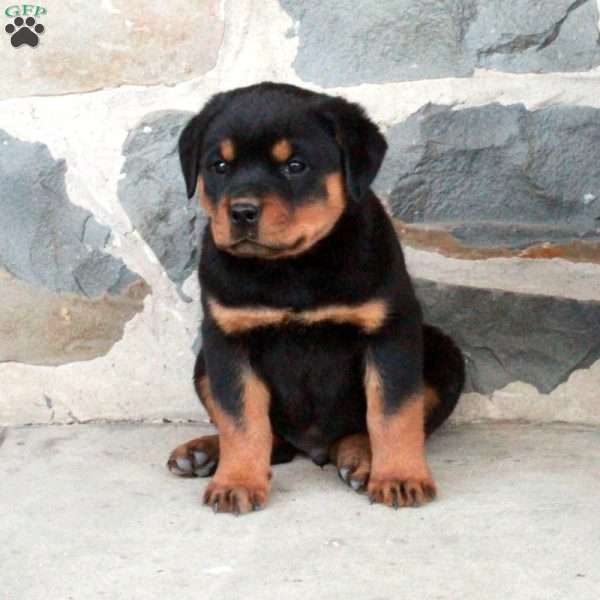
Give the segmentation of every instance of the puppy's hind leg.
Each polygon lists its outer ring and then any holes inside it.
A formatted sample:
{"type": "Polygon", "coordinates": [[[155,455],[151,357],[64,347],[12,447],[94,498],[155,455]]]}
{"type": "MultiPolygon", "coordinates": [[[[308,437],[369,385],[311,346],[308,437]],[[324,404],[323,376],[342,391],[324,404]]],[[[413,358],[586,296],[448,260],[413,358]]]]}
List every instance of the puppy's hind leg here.
{"type": "Polygon", "coordinates": [[[463,355],[452,339],[437,328],[429,325],[423,325],[424,368],[425,398],[425,429],[426,435],[431,435],[450,415],[456,406],[465,382],[465,367],[463,355]]]}
{"type": "Polygon", "coordinates": [[[336,466],[339,477],[355,491],[360,491],[366,488],[370,473],[372,456],[368,432],[363,432],[346,436],[335,442],[331,447],[329,451],[329,458],[336,466]]]}

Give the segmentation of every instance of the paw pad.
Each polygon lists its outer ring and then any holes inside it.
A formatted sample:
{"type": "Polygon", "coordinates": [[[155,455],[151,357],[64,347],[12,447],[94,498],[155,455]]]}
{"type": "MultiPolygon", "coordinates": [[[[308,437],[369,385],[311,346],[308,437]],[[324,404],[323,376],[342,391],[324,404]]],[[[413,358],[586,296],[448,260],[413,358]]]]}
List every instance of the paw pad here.
{"type": "Polygon", "coordinates": [[[6,25],[5,30],[7,34],[11,35],[10,39],[12,46],[16,48],[24,44],[35,48],[39,42],[39,35],[44,33],[45,29],[43,25],[39,23],[32,17],[28,17],[25,21],[22,17],[16,17],[12,23],[6,25]]]}

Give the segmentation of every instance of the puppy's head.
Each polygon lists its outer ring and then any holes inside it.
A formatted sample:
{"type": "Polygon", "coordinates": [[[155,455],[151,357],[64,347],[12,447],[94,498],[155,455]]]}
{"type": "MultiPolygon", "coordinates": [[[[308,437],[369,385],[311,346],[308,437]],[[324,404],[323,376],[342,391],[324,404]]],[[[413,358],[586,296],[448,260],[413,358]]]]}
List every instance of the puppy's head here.
{"type": "Polygon", "coordinates": [[[350,203],[360,204],[379,168],[387,146],[378,129],[365,115],[361,108],[342,99],[315,93],[289,85],[265,83],[216,95],[185,127],[179,140],[179,153],[189,198],[198,192],[200,202],[209,215],[212,235],[217,248],[237,256],[276,259],[299,255],[305,252],[330,233],[350,203]]]}

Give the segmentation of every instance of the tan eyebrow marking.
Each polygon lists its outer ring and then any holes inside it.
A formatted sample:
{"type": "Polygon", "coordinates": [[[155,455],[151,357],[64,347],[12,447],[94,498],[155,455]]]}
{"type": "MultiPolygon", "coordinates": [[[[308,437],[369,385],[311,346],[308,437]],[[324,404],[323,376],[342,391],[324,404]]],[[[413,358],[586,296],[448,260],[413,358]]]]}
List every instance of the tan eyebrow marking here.
{"type": "Polygon", "coordinates": [[[292,155],[293,151],[292,147],[289,141],[285,138],[278,141],[272,146],[271,150],[271,154],[274,159],[279,162],[284,162],[288,160],[292,155]]]}
{"type": "Polygon", "coordinates": [[[227,138],[222,141],[219,146],[220,151],[223,159],[228,162],[232,162],[235,158],[235,145],[231,139],[227,138]]]}
{"type": "Polygon", "coordinates": [[[357,305],[331,305],[305,311],[295,312],[288,308],[252,307],[228,307],[211,298],[209,304],[211,314],[221,329],[227,334],[237,334],[247,332],[258,327],[279,326],[288,323],[298,323],[308,325],[312,325],[324,322],[355,325],[367,333],[372,333],[381,328],[387,316],[387,304],[382,300],[373,300],[357,305]]]}

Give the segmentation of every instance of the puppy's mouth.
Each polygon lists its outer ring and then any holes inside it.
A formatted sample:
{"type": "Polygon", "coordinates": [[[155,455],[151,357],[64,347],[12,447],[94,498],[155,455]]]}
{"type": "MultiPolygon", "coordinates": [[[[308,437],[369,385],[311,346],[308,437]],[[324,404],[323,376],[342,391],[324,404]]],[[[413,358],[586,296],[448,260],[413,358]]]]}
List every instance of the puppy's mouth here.
{"type": "Polygon", "coordinates": [[[253,239],[245,238],[240,239],[222,248],[231,254],[242,257],[251,257],[276,258],[292,254],[296,251],[301,248],[304,243],[304,237],[301,237],[291,245],[280,245],[264,244],[253,239]]]}

